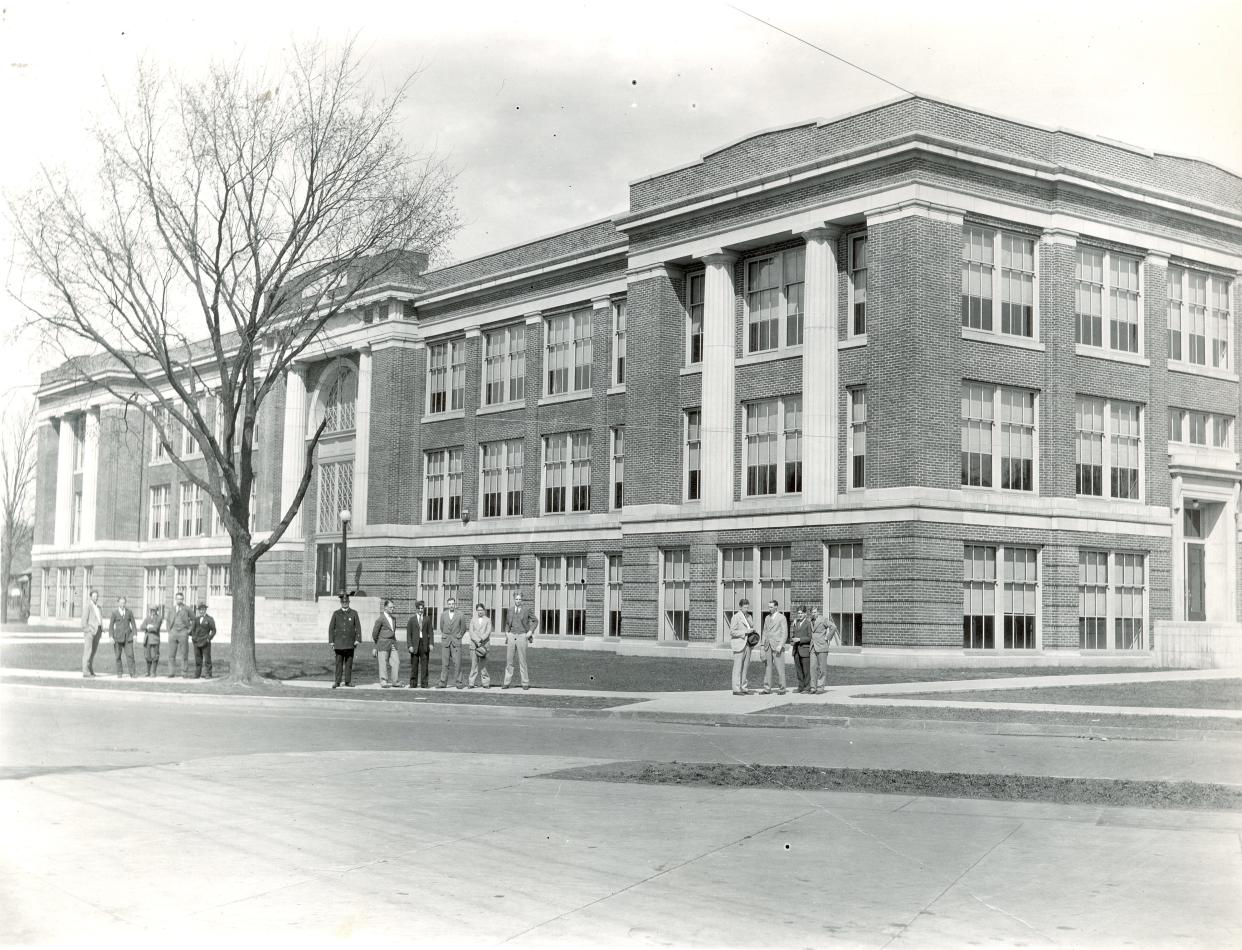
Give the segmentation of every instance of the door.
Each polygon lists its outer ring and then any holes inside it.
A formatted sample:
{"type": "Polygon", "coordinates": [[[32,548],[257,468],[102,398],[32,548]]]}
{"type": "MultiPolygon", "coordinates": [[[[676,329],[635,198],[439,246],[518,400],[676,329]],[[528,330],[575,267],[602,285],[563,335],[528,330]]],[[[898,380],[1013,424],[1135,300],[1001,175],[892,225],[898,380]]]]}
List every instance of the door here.
{"type": "Polygon", "coordinates": [[[316,568],[316,583],[315,592],[316,596],[330,596],[334,594],[339,584],[340,571],[339,566],[339,543],[322,543],[317,545],[316,568]]]}
{"type": "Polygon", "coordinates": [[[1186,545],[1186,616],[1189,621],[1206,621],[1205,588],[1205,544],[1189,541],[1186,545]]]}

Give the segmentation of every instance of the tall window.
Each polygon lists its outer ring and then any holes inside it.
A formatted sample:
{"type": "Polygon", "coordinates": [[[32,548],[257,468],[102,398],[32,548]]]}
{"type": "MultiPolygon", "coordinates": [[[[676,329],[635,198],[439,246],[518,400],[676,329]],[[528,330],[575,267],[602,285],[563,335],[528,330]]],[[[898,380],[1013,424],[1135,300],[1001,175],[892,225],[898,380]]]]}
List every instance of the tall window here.
{"type": "Polygon", "coordinates": [[[1080,246],[1076,250],[1075,273],[1075,343],[1130,353],[1139,353],[1141,348],[1140,259],[1100,249],[1080,246]],[[1106,319],[1108,328],[1107,336],[1103,333],[1106,319]]]}
{"type": "Polygon", "coordinates": [[[863,646],[863,543],[827,544],[825,578],[826,588],[825,607],[826,613],[836,624],[843,646],[863,646]]]}
{"type": "Polygon", "coordinates": [[[848,488],[859,489],[866,487],[866,441],[867,411],[866,390],[862,386],[848,390],[848,439],[847,454],[849,461],[848,488]]]}
{"type": "Polygon", "coordinates": [[[453,340],[430,345],[428,349],[428,414],[435,414],[464,409],[465,381],[465,340],[453,340]]]}
{"type": "Polygon", "coordinates": [[[995,632],[998,625],[1003,629],[1001,645],[1006,649],[1035,649],[1037,642],[1037,607],[1039,600],[1038,549],[965,544],[963,552],[963,649],[994,649],[997,645],[995,632]],[[1003,569],[998,579],[998,561],[1003,569]]]}
{"type": "Polygon", "coordinates": [[[566,584],[565,635],[580,636],[587,634],[586,621],[587,559],[584,555],[566,557],[565,572],[566,584]]]}
{"type": "Polygon", "coordinates": [[[1123,650],[1141,650],[1146,648],[1144,625],[1146,593],[1145,554],[1080,550],[1078,580],[1079,647],[1085,650],[1103,650],[1111,648],[1108,632],[1112,629],[1111,649],[1123,650]]]}
{"type": "Polygon", "coordinates": [[[357,392],[357,378],[354,372],[347,368],[343,368],[332,386],[325,404],[325,412],[326,420],[325,433],[332,433],[350,431],[355,428],[355,415],[357,392]]]}
{"type": "Polygon", "coordinates": [[[1233,416],[1170,407],[1169,411],[1170,427],[1169,441],[1222,449],[1232,449],[1233,416]]]}
{"type": "Polygon", "coordinates": [[[661,571],[662,639],[684,641],[689,640],[690,622],[690,600],[689,595],[690,573],[690,553],[688,548],[662,550],[661,571]]]}
{"type": "Polygon", "coordinates": [[[77,415],[72,422],[73,442],[73,472],[81,472],[84,466],[85,450],[86,415],[77,415]]]}
{"type": "Polygon", "coordinates": [[[156,540],[167,538],[170,534],[170,486],[162,485],[150,488],[149,525],[149,539],[156,540]]]}
{"type": "Polygon", "coordinates": [[[966,545],[964,549],[963,566],[963,647],[967,649],[991,649],[995,647],[996,577],[996,549],[992,547],[966,545]]]}
{"type": "Polygon", "coordinates": [[[1036,434],[1036,394],[1026,390],[969,382],[962,386],[961,473],[963,486],[986,487],[998,486],[1007,490],[1033,491],[1035,486],[1036,434]]]}
{"type": "Polygon", "coordinates": [[[70,539],[72,544],[77,544],[81,542],[82,530],[82,492],[79,491],[74,493],[72,507],[71,530],[70,539]]]}
{"type": "Polygon", "coordinates": [[[745,407],[746,473],[746,496],[758,496],[801,492],[802,471],[801,466],[801,396],[789,396],[748,403],[745,407]]]}
{"type": "Polygon", "coordinates": [[[544,513],[589,512],[591,508],[590,490],[591,484],[591,452],[589,431],[571,433],[565,433],[544,437],[544,513]]]}
{"type": "Polygon", "coordinates": [[[607,599],[608,625],[607,630],[608,636],[619,637],[622,631],[623,562],[621,555],[607,555],[607,599]]]}
{"type": "Polygon", "coordinates": [[[462,448],[450,448],[427,452],[425,458],[426,521],[454,520],[461,516],[462,502],[462,448]]]}
{"type": "Polygon", "coordinates": [[[726,634],[734,613],[740,608],[740,601],[745,598],[755,604],[754,585],[755,580],[754,559],[754,549],[750,547],[733,547],[721,549],[721,573],[723,624],[726,634]]]}
{"type": "Polygon", "coordinates": [[[537,593],[541,634],[581,636],[586,635],[586,603],[587,559],[585,555],[553,556],[539,557],[538,589],[537,593]]]}
{"type": "Polygon", "coordinates": [[[340,511],[352,508],[353,466],[352,460],[332,462],[323,462],[319,464],[318,496],[318,519],[317,528],[319,532],[335,532],[340,530],[340,511]]]}
{"type": "Polygon", "coordinates": [[[624,472],[625,450],[625,426],[618,426],[611,429],[612,452],[611,457],[611,505],[614,510],[620,510],[624,504],[624,472]]]}
{"type": "Polygon", "coordinates": [[[1004,648],[1009,649],[1035,649],[1037,573],[1037,550],[1030,548],[1004,548],[1004,566],[1002,598],[1004,648]]]}
{"type": "Polygon", "coordinates": [[[747,353],[763,352],[785,346],[801,345],[803,338],[803,310],[805,247],[799,247],[776,254],[750,260],[746,264],[747,338],[747,353]]]}
{"type": "Polygon", "coordinates": [[[788,620],[792,611],[792,548],[787,545],[750,547],[730,547],[721,549],[721,601],[723,608],[723,621],[726,628],[741,599],[746,597],[752,605],[760,604],[760,613],[756,625],[761,625],[767,618],[767,602],[775,598],[780,610],[788,620]]]}
{"type": "Polygon", "coordinates": [[[1035,302],[1035,243],[1033,239],[1022,235],[971,225],[963,229],[961,280],[961,322],[963,327],[990,332],[995,330],[994,319],[995,301],[1000,300],[1000,333],[1033,339],[1036,335],[1035,302]]]}
{"type": "Polygon", "coordinates": [[[182,482],[180,489],[180,509],[181,537],[201,536],[204,532],[204,502],[202,492],[198,485],[188,482],[182,482]]]}
{"type": "Polygon", "coordinates": [[[188,605],[196,603],[199,595],[198,570],[198,565],[183,565],[174,567],[174,593],[182,593],[188,605]]]}
{"type": "Polygon", "coordinates": [[[687,325],[686,365],[700,364],[703,359],[703,330],[705,274],[700,273],[691,275],[687,278],[686,301],[687,325]]]}
{"type": "Polygon", "coordinates": [[[539,628],[541,633],[549,635],[558,635],[562,632],[561,619],[561,606],[565,592],[563,559],[559,556],[543,556],[539,557],[538,586],[539,628]]]}
{"type": "Polygon", "coordinates": [[[759,572],[759,602],[762,606],[762,619],[766,622],[768,615],[767,604],[772,600],[776,600],[780,611],[785,614],[786,620],[790,622],[793,608],[792,602],[792,557],[791,546],[767,546],[758,548],[759,572]]]}
{"type": "Polygon", "coordinates": [[[685,465],[684,496],[687,501],[696,501],[701,499],[702,484],[701,431],[701,413],[698,408],[685,410],[684,430],[685,434],[685,465]]]}
{"type": "MultiPolygon", "coordinates": [[[[423,600],[432,624],[438,627],[440,612],[450,599],[460,600],[459,593],[459,563],[457,558],[443,558],[441,559],[424,559],[419,561],[418,590],[418,598],[423,600]]],[[[460,602],[457,609],[462,609],[460,602]]]]}
{"type": "Polygon", "coordinates": [[[153,439],[151,461],[155,463],[162,462],[168,459],[164,443],[161,437],[161,426],[166,424],[167,415],[162,405],[154,410],[155,418],[151,424],[153,439]]]}
{"type": "Polygon", "coordinates": [[[867,331],[866,309],[868,284],[867,234],[851,236],[849,243],[849,268],[850,314],[848,336],[858,336],[865,335],[867,331]]]}
{"type": "Polygon", "coordinates": [[[144,614],[151,606],[164,607],[166,583],[166,569],[162,567],[146,568],[144,572],[144,587],[143,610],[144,614]]]}
{"type": "Polygon", "coordinates": [[[227,595],[231,593],[231,564],[217,564],[209,566],[208,573],[208,592],[209,596],[227,595]]]}
{"type": "Polygon", "coordinates": [[[611,307],[612,325],[612,384],[619,386],[625,384],[627,303],[625,299],[613,302],[611,307]]]}
{"type": "Polygon", "coordinates": [[[76,600],[74,596],[73,577],[73,568],[57,568],[56,575],[56,616],[66,618],[73,616],[76,611],[76,600]]]}
{"type": "Polygon", "coordinates": [[[1227,279],[1177,266],[1169,266],[1167,273],[1169,345],[1169,359],[1227,371],[1230,367],[1231,312],[1230,301],[1231,282],[1227,279]]]}
{"type": "Polygon", "coordinates": [[[519,402],[524,399],[525,361],[525,343],[526,329],[524,323],[486,332],[484,339],[484,404],[489,406],[512,402],[519,402]]]}
{"type": "Polygon", "coordinates": [[[592,359],[592,310],[588,308],[568,313],[557,314],[546,320],[547,343],[545,356],[546,370],[545,395],[553,395],[590,390],[592,383],[591,375],[592,359]]]}
{"type": "Polygon", "coordinates": [[[482,458],[480,495],[482,517],[498,517],[521,516],[523,512],[524,443],[520,438],[501,442],[483,443],[481,447],[482,458]]]}
{"type": "Polygon", "coordinates": [[[1228,369],[1230,365],[1229,349],[1230,331],[1229,283],[1221,278],[1213,277],[1210,282],[1209,291],[1209,307],[1208,334],[1210,346],[1211,367],[1219,369],[1228,369]]]}
{"type": "Polygon", "coordinates": [[[477,591],[478,601],[484,604],[485,610],[496,630],[505,630],[508,617],[508,605],[512,603],[513,594],[519,589],[519,557],[507,557],[505,558],[486,558],[477,560],[477,591]]]}
{"type": "Polygon", "coordinates": [[[1108,563],[1108,552],[1080,551],[1078,569],[1078,598],[1079,648],[1089,650],[1107,649],[1108,563]]]}
{"type": "Polygon", "coordinates": [[[1093,496],[1129,499],[1139,499],[1141,495],[1142,421],[1141,407],[1137,404],[1099,398],[1078,396],[1075,405],[1075,494],[1093,496]]]}

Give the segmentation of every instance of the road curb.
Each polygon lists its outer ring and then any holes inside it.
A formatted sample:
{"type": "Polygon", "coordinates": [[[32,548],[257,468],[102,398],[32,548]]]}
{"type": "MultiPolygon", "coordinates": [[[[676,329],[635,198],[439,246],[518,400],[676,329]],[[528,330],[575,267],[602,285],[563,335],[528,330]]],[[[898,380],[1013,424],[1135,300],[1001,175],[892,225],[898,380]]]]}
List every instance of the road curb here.
{"type": "Polygon", "coordinates": [[[1242,741],[1241,731],[1151,728],[1136,726],[1085,726],[1081,724],[1011,721],[996,722],[961,720],[917,719],[859,716],[800,716],[784,714],[667,712],[636,710],[624,706],[594,709],[478,703],[450,703],[352,699],[344,696],[284,696],[148,691],[119,688],[84,688],[0,680],[3,688],[55,693],[59,696],[101,696],[126,702],[204,703],[274,709],[305,708],[328,711],[380,711],[387,714],[400,714],[408,710],[483,716],[610,719],[661,723],[773,729],[854,728],[947,732],[982,735],[1069,737],[1103,740],[1145,740],[1178,741],[1211,740],[1242,741]]]}

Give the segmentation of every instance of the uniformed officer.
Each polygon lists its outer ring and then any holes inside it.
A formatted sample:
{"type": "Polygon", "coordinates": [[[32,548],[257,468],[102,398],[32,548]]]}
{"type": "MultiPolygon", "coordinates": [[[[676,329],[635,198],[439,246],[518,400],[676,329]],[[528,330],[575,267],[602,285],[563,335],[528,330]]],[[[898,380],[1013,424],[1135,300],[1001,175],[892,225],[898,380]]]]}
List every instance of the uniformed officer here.
{"type": "Polygon", "coordinates": [[[361,640],[361,623],[358,613],[350,607],[350,600],[348,592],[342,591],[339,596],[340,605],[331,617],[328,633],[328,641],[335,654],[335,673],[333,689],[340,688],[343,677],[345,687],[352,687],[352,677],[354,654],[357,645],[361,640]]]}

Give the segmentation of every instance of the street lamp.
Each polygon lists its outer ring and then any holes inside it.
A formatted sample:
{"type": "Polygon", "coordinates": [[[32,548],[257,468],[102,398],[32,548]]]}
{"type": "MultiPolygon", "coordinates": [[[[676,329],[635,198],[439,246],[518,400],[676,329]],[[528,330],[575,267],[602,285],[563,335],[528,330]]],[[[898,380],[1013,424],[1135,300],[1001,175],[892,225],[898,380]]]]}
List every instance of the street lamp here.
{"type": "Polygon", "coordinates": [[[347,537],[348,527],[351,520],[351,513],[347,507],[340,511],[339,516],[341,523],[342,532],[341,553],[341,582],[338,592],[342,593],[347,592],[347,537]]]}

